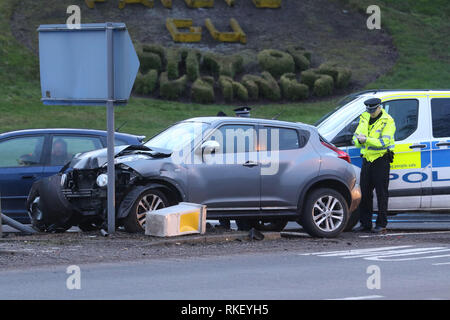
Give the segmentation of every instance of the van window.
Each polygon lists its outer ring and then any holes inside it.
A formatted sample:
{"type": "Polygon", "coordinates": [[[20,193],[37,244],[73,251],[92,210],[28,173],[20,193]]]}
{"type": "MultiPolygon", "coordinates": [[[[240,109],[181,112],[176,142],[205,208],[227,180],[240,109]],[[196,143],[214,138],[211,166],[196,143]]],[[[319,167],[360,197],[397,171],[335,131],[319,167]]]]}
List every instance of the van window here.
{"type": "Polygon", "coordinates": [[[433,130],[433,136],[436,138],[446,137],[450,137],[450,98],[433,98],[431,101],[432,120],[433,130]]]}
{"type": "Polygon", "coordinates": [[[394,100],[383,103],[384,108],[393,118],[395,122],[396,127],[396,131],[394,137],[395,141],[399,141],[403,140],[407,138],[416,131],[418,124],[418,110],[419,104],[418,100],[414,99],[405,99],[403,100],[394,100]]]}

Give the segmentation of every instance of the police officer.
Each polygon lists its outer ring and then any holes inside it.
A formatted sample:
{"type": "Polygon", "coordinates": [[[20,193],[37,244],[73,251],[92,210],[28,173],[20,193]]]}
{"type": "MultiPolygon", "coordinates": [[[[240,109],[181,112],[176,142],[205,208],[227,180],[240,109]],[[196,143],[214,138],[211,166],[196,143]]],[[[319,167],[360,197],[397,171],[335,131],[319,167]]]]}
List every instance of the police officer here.
{"type": "Polygon", "coordinates": [[[385,233],[387,224],[388,194],[388,190],[390,171],[390,164],[393,160],[394,134],[396,129],[394,120],[381,106],[381,100],[377,98],[373,98],[363,102],[366,106],[366,111],[360,117],[359,124],[355,132],[353,139],[354,144],[361,149],[361,154],[363,161],[361,172],[360,181],[362,196],[360,207],[360,226],[353,231],[358,232],[364,232],[385,233]],[[378,206],[378,216],[376,222],[376,226],[372,231],[373,192],[374,188],[376,191],[378,206]]]}

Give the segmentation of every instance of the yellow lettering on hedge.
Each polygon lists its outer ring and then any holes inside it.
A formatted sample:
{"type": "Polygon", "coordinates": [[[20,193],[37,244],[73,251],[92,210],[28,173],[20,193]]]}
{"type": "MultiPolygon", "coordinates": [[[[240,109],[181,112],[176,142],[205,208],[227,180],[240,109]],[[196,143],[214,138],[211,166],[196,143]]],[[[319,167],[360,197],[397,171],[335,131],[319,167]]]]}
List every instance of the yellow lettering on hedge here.
{"type": "Polygon", "coordinates": [[[211,35],[215,40],[222,42],[240,42],[244,44],[248,41],[246,35],[240,26],[238,22],[234,18],[230,19],[230,24],[233,32],[219,32],[215,27],[210,18],[205,20],[205,24],[211,35]]]}

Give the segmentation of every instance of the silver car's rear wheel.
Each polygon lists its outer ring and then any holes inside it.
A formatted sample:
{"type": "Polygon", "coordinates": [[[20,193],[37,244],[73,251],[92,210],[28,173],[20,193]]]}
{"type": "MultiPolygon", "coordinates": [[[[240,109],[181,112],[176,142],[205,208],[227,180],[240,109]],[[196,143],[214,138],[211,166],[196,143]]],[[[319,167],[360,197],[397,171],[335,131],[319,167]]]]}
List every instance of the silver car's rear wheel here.
{"type": "Polygon", "coordinates": [[[331,195],[326,195],[319,198],[314,204],[312,213],[314,222],[319,229],[325,232],[331,232],[339,229],[343,222],[344,216],[344,211],[342,203],[335,197],[331,195]]]}
{"type": "Polygon", "coordinates": [[[304,204],[300,221],[305,231],[314,237],[323,237],[330,238],[335,237],[342,232],[347,222],[348,216],[348,204],[342,195],[336,190],[328,188],[320,188],[309,193],[304,204]]]}

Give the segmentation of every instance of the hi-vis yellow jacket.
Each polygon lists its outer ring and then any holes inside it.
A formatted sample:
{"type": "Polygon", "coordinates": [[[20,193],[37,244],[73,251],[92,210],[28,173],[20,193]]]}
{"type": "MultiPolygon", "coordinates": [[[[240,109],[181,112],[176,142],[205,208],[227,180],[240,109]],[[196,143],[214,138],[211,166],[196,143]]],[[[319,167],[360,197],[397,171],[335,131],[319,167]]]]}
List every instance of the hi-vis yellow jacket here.
{"type": "Polygon", "coordinates": [[[393,149],[395,144],[394,135],[396,129],[394,119],[382,108],[382,115],[376,122],[369,126],[370,115],[368,112],[364,112],[360,117],[359,124],[354,134],[353,139],[355,146],[361,149],[361,154],[367,161],[372,162],[386,153],[388,149],[393,149]],[[364,144],[360,144],[356,136],[360,134],[366,135],[367,139],[364,144]]]}

